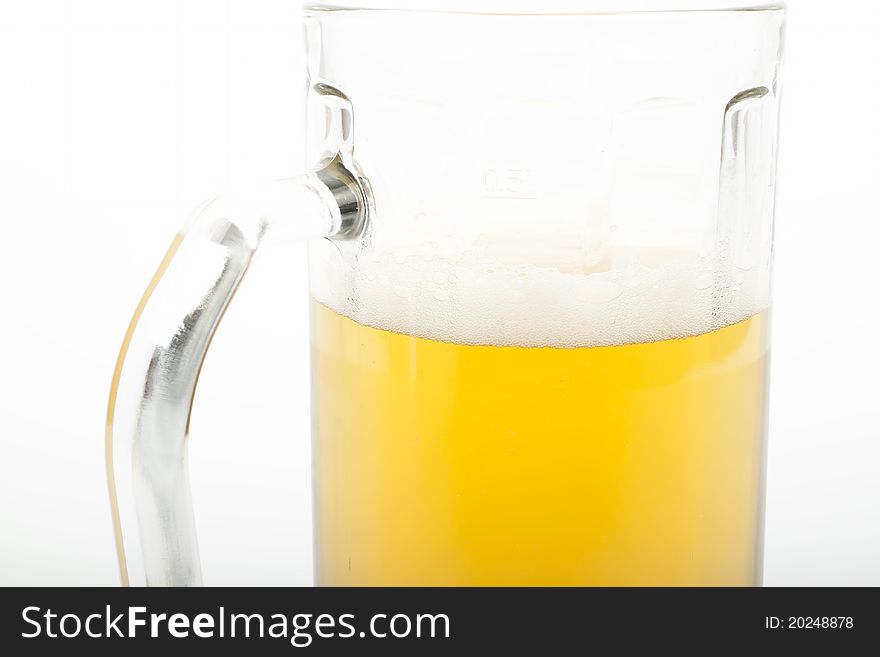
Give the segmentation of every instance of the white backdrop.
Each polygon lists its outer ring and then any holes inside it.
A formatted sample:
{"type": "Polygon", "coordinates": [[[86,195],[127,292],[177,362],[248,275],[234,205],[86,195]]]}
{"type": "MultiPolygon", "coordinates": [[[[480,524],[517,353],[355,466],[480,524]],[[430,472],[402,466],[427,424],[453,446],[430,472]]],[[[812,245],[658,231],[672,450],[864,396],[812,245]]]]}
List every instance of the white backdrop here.
{"type": "MultiPolygon", "coordinates": [[[[129,316],[164,250],[190,207],[230,183],[296,174],[301,164],[303,69],[299,2],[289,0],[0,0],[0,346],[0,585],[96,585],[117,583],[103,462],[103,429],[110,375],[129,316]]],[[[790,6],[780,162],[765,577],[767,585],[880,584],[880,350],[877,296],[880,213],[877,202],[880,142],[879,43],[874,39],[880,11],[871,0],[835,4],[792,0],[790,6]]],[[[193,484],[206,582],[213,584],[309,584],[311,577],[306,291],[302,250],[270,252],[256,264],[218,334],[200,381],[192,434],[193,484]]]]}

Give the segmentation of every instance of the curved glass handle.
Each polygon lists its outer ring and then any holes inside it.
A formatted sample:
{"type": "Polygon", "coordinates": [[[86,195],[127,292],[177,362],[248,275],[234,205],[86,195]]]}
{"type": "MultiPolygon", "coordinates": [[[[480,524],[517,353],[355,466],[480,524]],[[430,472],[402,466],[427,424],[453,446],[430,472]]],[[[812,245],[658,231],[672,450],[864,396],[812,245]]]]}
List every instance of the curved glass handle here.
{"type": "Polygon", "coordinates": [[[187,469],[188,424],[198,375],[213,334],[258,249],[267,242],[314,237],[341,238],[358,234],[365,222],[368,203],[363,180],[352,172],[353,166],[338,155],[327,159],[321,167],[299,178],[282,180],[234,197],[224,195],[205,204],[196,211],[187,229],[175,237],[139,304],[123,341],[112,382],[106,429],[106,461],[117,548],[123,585],[143,583],[153,586],[201,585],[201,571],[187,469]]]}
{"type": "Polygon", "coordinates": [[[320,166],[300,178],[282,180],[235,196],[227,195],[208,202],[196,211],[186,230],[176,236],[139,303],[124,338],[112,380],[105,435],[106,467],[122,585],[184,586],[201,584],[201,571],[188,477],[187,460],[188,425],[198,376],[213,334],[258,249],[272,242],[319,237],[339,239],[358,237],[366,226],[370,204],[369,186],[353,160],[352,102],[337,88],[322,82],[311,88],[327,109],[326,156],[320,166]]]}

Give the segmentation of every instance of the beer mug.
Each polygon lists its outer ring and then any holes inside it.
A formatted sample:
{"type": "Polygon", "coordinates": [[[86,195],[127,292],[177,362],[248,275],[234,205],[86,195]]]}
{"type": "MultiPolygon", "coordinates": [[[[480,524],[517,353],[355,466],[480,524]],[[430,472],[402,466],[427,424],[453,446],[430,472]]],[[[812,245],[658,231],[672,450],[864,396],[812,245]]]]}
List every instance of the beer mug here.
{"type": "Polygon", "coordinates": [[[309,239],[315,576],[319,585],[753,585],[761,583],[772,239],[783,7],[669,1],[660,8],[645,2],[439,2],[411,11],[392,2],[341,7],[319,4],[304,9],[307,56],[307,173],[206,203],[174,240],[139,305],[123,342],[109,400],[107,462],[123,583],[197,586],[201,576],[187,472],[188,421],[200,367],[217,326],[256,253],[269,243],[309,239]]]}

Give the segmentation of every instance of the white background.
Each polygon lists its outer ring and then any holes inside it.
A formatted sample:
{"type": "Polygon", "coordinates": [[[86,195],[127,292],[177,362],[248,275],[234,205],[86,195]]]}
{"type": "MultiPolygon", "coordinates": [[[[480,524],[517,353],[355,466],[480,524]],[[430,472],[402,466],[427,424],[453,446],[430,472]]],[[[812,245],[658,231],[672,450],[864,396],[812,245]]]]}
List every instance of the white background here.
{"type": "MultiPolygon", "coordinates": [[[[110,377],[123,333],[138,297],[189,208],[231,183],[297,174],[302,161],[304,69],[298,3],[294,0],[0,0],[0,480],[0,585],[113,585],[117,577],[103,465],[103,428],[110,377]]],[[[790,1],[779,181],[765,577],[767,585],[880,585],[880,317],[876,289],[880,256],[880,92],[879,10],[871,0],[835,2],[790,1]]],[[[211,584],[307,584],[311,582],[306,294],[302,249],[269,254],[258,262],[219,331],[200,381],[193,427],[193,483],[206,581],[211,584]]]]}

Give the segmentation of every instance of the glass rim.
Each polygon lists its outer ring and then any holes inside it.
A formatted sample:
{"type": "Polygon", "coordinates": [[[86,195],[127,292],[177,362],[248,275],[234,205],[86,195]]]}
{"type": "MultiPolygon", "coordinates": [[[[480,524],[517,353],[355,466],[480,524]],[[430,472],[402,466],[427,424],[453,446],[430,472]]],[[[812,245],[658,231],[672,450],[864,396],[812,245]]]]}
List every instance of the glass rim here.
{"type": "Polygon", "coordinates": [[[437,0],[418,7],[407,6],[402,2],[391,0],[324,2],[319,0],[305,2],[302,9],[307,12],[326,13],[363,12],[392,12],[412,14],[432,14],[536,17],[541,16],[598,16],[638,14],[651,15],[694,13],[764,12],[785,11],[787,7],[784,1],[772,2],[724,0],[713,2],[702,0],[666,0],[661,6],[651,7],[647,2],[634,0],[626,3],[602,1],[589,3],[573,2],[519,3],[534,5],[524,9],[492,8],[486,1],[472,0],[466,3],[437,0]]]}

